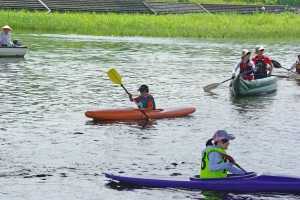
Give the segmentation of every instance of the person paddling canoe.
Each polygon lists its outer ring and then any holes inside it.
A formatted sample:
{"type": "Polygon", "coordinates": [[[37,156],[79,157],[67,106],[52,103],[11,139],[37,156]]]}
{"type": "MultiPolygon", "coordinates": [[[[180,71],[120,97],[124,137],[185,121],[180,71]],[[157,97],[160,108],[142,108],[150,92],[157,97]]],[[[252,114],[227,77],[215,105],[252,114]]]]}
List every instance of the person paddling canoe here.
{"type": "Polygon", "coordinates": [[[156,108],[155,101],[152,95],[150,94],[149,93],[149,87],[147,85],[143,84],[144,85],[141,85],[137,91],[140,91],[140,96],[136,97],[137,98],[132,98],[132,94],[130,93],[128,94],[130,101],[135,101],[137,104],[139,108],[139,109],[144,110],[155,110],[156,108]]]}
{"type": "Polygon", "coordinates": [[[246,73],[242,77],[244,79],[249,81],[250,82],[254,79],[254,75],[253,73],[255,69],[255,67],[254,63],[250,60],[251,52],[245,49],[245,50],[242,51],[241,62],[240,60],[234,68],[232,72],[232,79],[236,78],[235,77],[235,73],[237,69],[240,69],[239,74],[240,74],[246,73]],[[250,72],[248,73],[245,72],[250,72]]]}
{"type": "Polygon", "coordinates": [[[258,75],[258,78],[262,78],[273,75],[272,74],[272,71],[274,66],[269,57],[263,54],[264,52],[264,48],[261,46],[256,46],[255,51],[256,56],[253,57],[252,60],[255,64],[256,69],[254,75],[258,75]],[[269,73],[267,70],[267,65],[270,65],[269,73]]]}
{"type": "Polygon", "coordinates": [[[293,65],[289,68],[286,69],[290,71],[296,69],[296,71],[299,75],[300,73],[300,51],[298,54],[298,61],[297,59],[295,63],[293,63],[293,65]]]}
{"type": "Polygon", "coordinates": [[[229,140],[233,140],[236,138],[232,136],[231,136],[224,130],[218,130],[214,135],[212,139],[209,139],[206,143],[206,147],[202,152],[202,160],[201,165],[200,178],[225,178],[227,177],[227,173],[228,171],[233,174],[242,174],[245,172],[233,166],[235,162],[231,163],[221,154],[227,154],[225,150],[227,150],[229,143],[230,145],[229,140]],[[214,146],[212,142],[212,141],[214,141],[214,146]]]}

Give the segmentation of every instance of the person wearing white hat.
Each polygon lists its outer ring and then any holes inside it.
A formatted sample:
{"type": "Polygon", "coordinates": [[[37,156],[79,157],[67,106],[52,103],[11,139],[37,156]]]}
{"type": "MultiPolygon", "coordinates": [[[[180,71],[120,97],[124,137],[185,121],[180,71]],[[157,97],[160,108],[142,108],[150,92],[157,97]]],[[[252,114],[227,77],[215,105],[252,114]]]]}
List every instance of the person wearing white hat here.
{"type": "Polygon", "coordinates": [[[256,56],[252,57],[252,61],[255,63],[255,67],[256,67],[254,75],[257,76],[254,78],[263,78],[267,76],[271,76],[272,74],[273,66],[274,68],[272,61],[271,63],[271,59],[267,56],[263,54],[264,52],[264,48],[261,46],[256,46],[255,51],[256,56]],[[270,65],[269,73],[267,70],[267,65],[270,65]]]}
{"type": "Polygon", "coordinates": [[[12,29],[7,25],[3,27],[2,28],[3,31],[0,36],[1,46],[8,46],[10,43],[10,45],[12,44],[11,39],[10,31],[12,31],[12,29]]]}
{"type": "Polygon", "coordinates": [[[235,73],[239,68],[239,74],[244,74],[242,75],[243,79],[248,80],[250,83],[254,78],[254,74],[253,74],[255,67],[254,63],[250,60],[251,52],[245,49],[245,50],[242,51],[241,61],[238,62],[234,68],[232,72],[232,79],[236,78],[235,77],[235,73]]]}
{"type": "Polygon", "coordinates": [[[225,150],[227,150],[229,145],[229,140],[233,140],[236,138],[232,136],[231,136],[224,130],[219,130],[214,134],[213,138],[209,139],[206,143],[206,147],[202,152],[202,160],[201,165],[200,178],[226,178],[227,176],[227,171],[228,171],[233,174],[244,174],[244,171],[241,170],[233,166],[233,163],[229,162],[228,161],[225,156],[227,154],[225,150]],[[214,141],[214,143],[211,142],[214,141]]]}
{"type": "Polygon", "coordinates": [[[300,51],[298,54],[298,60],[289,68],[287,69],[290,71],[294,69],[296,69],[296,71],[299,75],[300,73],[300,51]]]}

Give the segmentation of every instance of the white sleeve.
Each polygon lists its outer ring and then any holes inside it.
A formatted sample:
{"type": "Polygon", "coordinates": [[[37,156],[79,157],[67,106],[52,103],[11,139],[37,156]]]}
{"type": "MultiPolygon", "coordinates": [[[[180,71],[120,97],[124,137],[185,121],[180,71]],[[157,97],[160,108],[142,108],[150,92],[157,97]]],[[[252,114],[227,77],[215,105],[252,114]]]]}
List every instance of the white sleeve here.
{"type": "Polygon", "coordinates": [[[290,71],[291,70],[295,69],[296,65],[296,63],[295,63],[290,67],[290,71]]]}
{"type": "Polygon", "coordinates": [[[212,171],[216,171],[226,169],[228,168],[233,165],[229,162],[224,163],[220,164],[219,164],[223,159],[219,153],[215,151],[214,151],[208,154],[210,155],[208,155],[209,161],[209,170],[212,171]]]}
{"type": "Polygon", "coordinates": [[[241,61],[237,63],[232,72],[234,75],[236,71],[240,66],[241,61]]]}
{"type": "Polygon", "coordinates": [[[250,65],[251,65],[253,70],[255,70],[255,66],[254,62],[250,60],[250,65]]]}
{"type": "Polygon", "coordinates": [[[230,166],[228,169],[229,172],[233,174],[244,174],[245,172],[238,168],[234,166],[230,166]]]}

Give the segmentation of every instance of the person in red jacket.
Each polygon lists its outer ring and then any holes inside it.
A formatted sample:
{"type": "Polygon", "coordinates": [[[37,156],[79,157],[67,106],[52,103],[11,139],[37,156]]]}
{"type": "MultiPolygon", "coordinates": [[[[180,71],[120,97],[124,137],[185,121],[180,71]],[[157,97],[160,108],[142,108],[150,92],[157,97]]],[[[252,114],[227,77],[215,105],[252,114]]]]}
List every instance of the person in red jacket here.
{"type": "Polygon", "coordinates": [[[256,56],[253,57],[252,60],[254,62],[256,69],[254,74],[255,76],[255,78],[263,78],[267,76],[271,76],[272,72],[274,66],[269,57],[263,54],[264,52],[264,48],[261,46],[256,46],[255,51],[256,56]],[[270,68],[268,73],[267,65],[270,65],[270,68]]]}

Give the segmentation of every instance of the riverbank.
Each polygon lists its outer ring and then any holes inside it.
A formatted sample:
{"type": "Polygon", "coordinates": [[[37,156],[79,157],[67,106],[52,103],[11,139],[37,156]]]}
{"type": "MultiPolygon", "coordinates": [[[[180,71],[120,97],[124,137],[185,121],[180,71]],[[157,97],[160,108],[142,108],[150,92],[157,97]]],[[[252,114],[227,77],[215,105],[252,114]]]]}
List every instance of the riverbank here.
{"type": "Polygon", "coordinates": [[[299,15],[287,12],[279,14],[260,13],[258,12],[251,15],[241,15],[233,13],[225,14],[207,14],[163,15],[135,14],[121,14],[109,13],[105,14],[87,13],[64,13],[52,12],[48,14],[44,12],[14,11],[10,11],[0,10],[0,17],[2,22],[12,27],[16,32],[25,30],[33,33],[42,32],[69,34],[115,36],[133,36],[156,37],[181,37],[204,38],[295,38],[299,38],[300,29],[299,25],[300,21],[299,15]]]}

